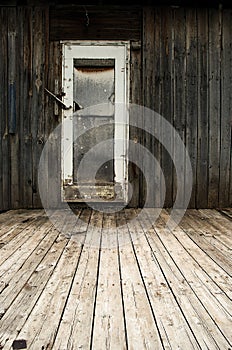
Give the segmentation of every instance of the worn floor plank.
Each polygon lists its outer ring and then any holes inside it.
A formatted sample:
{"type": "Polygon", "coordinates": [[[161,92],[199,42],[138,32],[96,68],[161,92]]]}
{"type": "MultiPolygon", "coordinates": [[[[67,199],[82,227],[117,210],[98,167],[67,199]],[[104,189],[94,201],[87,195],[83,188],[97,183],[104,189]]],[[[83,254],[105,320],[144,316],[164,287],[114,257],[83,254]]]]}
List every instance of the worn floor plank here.
{"type": "Polygon", "coordinates": [[[54,216],[59,222],[63,231],[59,233],[42,210],[11,211],[0,214],[0,349],[11,350],[13,341],[22,339],[26,341],[27,349],[52,349],[56,350],[87,349],[99,350],[108,349],[171,349],[219,349],[232,349],[232,300],[231,218],[227,215],[232,210],[224,209],[225,214],[216,210],[188,210],[179,226],[172,231],[165,227],[169,215],[168,211],[163,210],[155,223],[148,210],[136,218],[139,212],[131,209],[109,214],[84,209],[76,211],[75,226],[68,212],[60,219],[60,211],[55,211],[54,216]]]}
{"type": "Polygon", "coordinates": [[[124,321],[122,298],[121,292],[120,279],[119,262],[117,244],[116,225],[114,215],[104,215],[103,230],[102,232],[100,261],[98,277],[98,285],[96,297],[96,303],[94,317],[93,337],[92,344],[92,349],[125,349],[126,345],[124,321]]]}
{"type": "Polygon", "coordinates": [[[78,267],[79,258],[81,253],[81,244],[74,239],[70,239],[67,243],[50,279],[49,280],[34,308],[18,336],[19,339],[28,339],[27,343],[29,348],[40,349],[47,349],[52,348],[62,314],[66,303],[66,300],[69,294],[75,272],[78,267]]]}
{"type": "Polygon", "coordinates": [[[128,230],[124,223],[123,218],[119,221],[122,225],[119,230],[118,241],[119,239],[119,247],[120,265],[122,284],[122,289],[124,304],[127,335],[128,345],[129,349],[163,349],[162,342],[159,332],[157,328],[153,311],[151,308],[144,286],[142,277],[136,263],[136,258],[131,244],[128,230]],[[128,239],[125,238],[128,234],[128,239]]]}
{"type": "MultiPolygon", "coordinates": [[[[206,286],[202,283],[199,284],[199,280],[195,276],[196,272],[202,270],[200,266],[189,255],[187,251],[179,244],[174,235],[169,232],[165,227],[164,221],[160,220],[155,226],[155,233],[151,231],[148,232],[148,238],[153,249],[157,249],[156,254],[158,257],[159,263],[163,270],[170,288],[178,301],[180,307],[185,316],[188,323],[191,327],[199,344],[200,348],[219,349],[226,349],[230,344],[221,332],[220,325],[223,324],[226,328],[226,332],[231,326],[231,319],[223,312],[218,308],[215,309],[216,319],[218,319],[218,325],[215,321],[213,317],[210,313],[214,307],[214,302],[213,298],[209,298],[208,293],[206,293],[206,286]],[[211,310],[208,309],[210,306],[211,310]]],[[[206,262],[208,257],[206,255],[206,262]]]]}
{"type": "Polygon", "coordinates": [[[101,235],[103,218],[101,214],[93,213],[90,220],[90,224],[86,234],[85,242],[80,259],[78,268],[76,272],[72,287],[59,327],[56,339],[55,338],[54,349],[60,350],[73,349],[89,349],[91,344],[91,338],[93,322],[94,308],[96,296],[96,289],[98,281],[98,275],[100,252],[101,235]]]}
{"type": "Polygon", "coordinates": [[[14,212],[15,211],[10,211],[0,215],[0,222],[1,226],[0,237],[0,241],[6,243],[11,240],[12,237],[16,236],[18,232],[20,232],[26,227],[40,215],[42,211],[40,210],[34,211],[32,212],[28,210],[17,210],[14,212]],[[8,237],[8,240],[5,238],[8,237]]]}
{"type": "Polygon", "coordinates": [[[180,310],[176,301],[171,292],[167,287],[165,276],[155,256],[152,251],[146,236],[144,233],[142,225],[138,221],[131,224],[130,216],[127,216],[128,227],[133,245],[136,258],[143,280],[144,286],[146,290],[151,307],[156,318],[157,326],[160,333],[163,345],[165,349],[173,348],[194,349],[198,349],[198,345],[185,319],[180,310]],[[149,265],[152,268],[148,268],[149,265]]]}

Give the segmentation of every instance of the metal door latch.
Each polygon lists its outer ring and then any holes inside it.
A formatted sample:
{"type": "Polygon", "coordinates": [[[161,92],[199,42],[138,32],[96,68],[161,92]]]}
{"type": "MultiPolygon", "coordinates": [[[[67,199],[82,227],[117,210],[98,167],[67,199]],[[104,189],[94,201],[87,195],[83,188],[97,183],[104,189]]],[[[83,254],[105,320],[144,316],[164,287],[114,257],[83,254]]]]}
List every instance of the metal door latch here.
{"type": "Polygon", "coordinates": [[[65,105],[61,99],[60,99],[54,94],[48,90],[49,89],[44,88],[46,92],[56,100],[64,110],[68,110],[72,108],[72,106],[69,106],[69,107],[65,105]]]}

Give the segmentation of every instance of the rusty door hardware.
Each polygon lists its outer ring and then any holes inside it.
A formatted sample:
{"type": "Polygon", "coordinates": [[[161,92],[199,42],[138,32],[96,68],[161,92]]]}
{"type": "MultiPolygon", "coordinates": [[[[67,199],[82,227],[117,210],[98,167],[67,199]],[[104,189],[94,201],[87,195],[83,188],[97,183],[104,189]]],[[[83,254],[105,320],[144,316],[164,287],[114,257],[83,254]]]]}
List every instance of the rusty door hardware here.
{"type": "Polygon", "coordinates": [[[54,94],[48,90],[49,89],[44,88],[47,93],[57,101],[64,110],[68,110],[72,108],[72,106],[69,106],[69,107],[64,104],[62,100],[61,100],[54,94]]]}

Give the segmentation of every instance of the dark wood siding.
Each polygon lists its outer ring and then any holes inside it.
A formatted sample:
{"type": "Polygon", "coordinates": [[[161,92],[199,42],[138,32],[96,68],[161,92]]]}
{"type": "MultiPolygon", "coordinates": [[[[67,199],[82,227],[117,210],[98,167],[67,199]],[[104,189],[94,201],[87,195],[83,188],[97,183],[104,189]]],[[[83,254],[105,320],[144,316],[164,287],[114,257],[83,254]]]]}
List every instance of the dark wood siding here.
{"type": "Polygon", "coordinates": [[[1,22],[0,55],[0,60],[1,64],[0,75],[1,86],[0,103],[1,114],[0,127],[1,138],[0,161],[0,165],[1,169],[0,174],[0,201],[1,209],[8,209],[10,206],[10,173],[10,152],[8,132],[7,104],[7,89],[8,85],[7,72],[7,54],[6,56],[7,48],[8,33],[7,16],[7,10],[2,8],[1,15],[1,22]]]}
{"type": "MultiPolygon", "coordinates": [[[[185,144],[190,155],[193,171],[193,189],[190,204],[191,208],[226,206],[231,205],[232,199],[231,166],[231,134],[232,112],[231,108],[232,94],[231,64],[232,60],[231,40],[232,28],[232,15],[231,10],[227,9],[222,10],[218,9],[172,8],[155,9],[147,8],[144,12],[144,20],[149,23],[144,24],[143,67],[144,84],[143,88],[144,104],[158,112],[174,125],[185,144]],[[158,39],[154,40],[154,32],[159,34],[158,39]],[[154,99],[159,99],[159,105],[154,99]],[[149,42],[149,49],[146,48],[149,42]]],[[[169,156],[162,150],[161,155],[155,151],[159,158],[165,175],[167,188],[166,205],[169,206],[175,197],[176,187],[175,175],[169,156]]],[[[144,145],[150,148],[150,140],[144,145]]]]}
{"type": "Polygon", "coordinates": [[[51,25],[50,38],[52,40],[69,40],[73,39],[86,40],[115,40],[140,39],[140,35],[141,29],[140,25],[141,21],[141,10],[132,7],[82,6],[59,6],[51,9],[50,16],[51,25]]]}
{"type": "Polygon", "coordinates": [[[0,122],[1,142],[0,159],[1,163],[0,174],[0,209],[5,210],[11,208],[36,208],[41,206],[38,190],[37,177],[37,170],[41,152],[46,139],[57,123],[57,119],[53,112],[55,106],[44,93],[44,87],[54,89],[54,76],[58,77],[57,66],[60,62],[61,54],[57,55],[57,44],[49,43],[49,8],[13,7],[12,8],[0,8],[1,22],[0,58],[1,64],[0,76],[1,81],[0,110],[0,122]],[[14,58],[16,66],[14,79],[16,93],[15,130],[11,130],[9,90],[11,81],[10,72],[14,58]],[[10,49],[9,43],[11,35],[15,36],[14,46],[10,49]],[[59,62],[55,61],[54,57],[58,57],[59,62]]]}
{"type": "MultiPolygon", "coordinates": [[[[178,131],[189,152],[193,170],[193,188],[190,207],[220,207],[230,206],[232,202],[232,178],[231,163],[232,87],[232,13],[231,9],[181,8],[164,7],[150,8],[106,8],[95,6],[61,6],[52,8],[44,7],[10,7],[0,8],[0,60],[1,64],[0,75],[1,86],[0,107],[0,210],[23,207],[36,208],[41,206],[38,190],[37,172],[40,155],[48,136],[58,123],[61,116],[54,107],[54,103],[44,91],[45,87],[57,93],[61,91],[61,73],[62,55],[59,40],[131,40],[130,101],[153,109],[167,119],[178,131]],[[11,104],[12,96],[15,96],[15,111],[11,104]]],[[[176,188],[175,170],[172,161],[164,148],[147,134],[142,134],[135,128],[130,130],[130,138],[136,142],[140,142],[154,154],[161,165],[166,181],[166,206],[171,206],[175,200],[176,188]]],[[[135,165],[130,164],[129,175],[135,191],[130,205],[137,206],[143,204],[146,193],[145,182],[141,173],[135,165]]],[[[54,161],[47,172],[59,171],[59,163],[54,161]]],[[[51,140],[53,149],[57,149],[57,140],[51,140]]],[[[149,128],[159,127],[154,119],[149,128]]],[[[161,203],[162,198],[156,197],[156,204],[161,203]]],[[[159,174],[154,175],[155,182],[159,174]]]]}

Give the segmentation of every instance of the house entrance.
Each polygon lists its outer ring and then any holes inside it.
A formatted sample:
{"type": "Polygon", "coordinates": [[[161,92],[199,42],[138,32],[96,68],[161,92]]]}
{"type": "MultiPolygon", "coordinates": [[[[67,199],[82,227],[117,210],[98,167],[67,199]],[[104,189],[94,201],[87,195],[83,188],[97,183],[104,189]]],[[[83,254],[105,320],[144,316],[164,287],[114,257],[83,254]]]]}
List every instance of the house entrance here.
{"type": "Polygon", "coordinates": [[[103,43],[96,42],[87,44],[83,42],[79,43],[63,43],[63,73],[64,103],[69,108],[63,111],[62,152],[62,190],[63,200],[72,202],[93,201],[111,201],[116,199],[120,201],[127,201],[128,168],[127,157],[128,129],[128,113],[127,109],[128,91],[128,69],[127,65],[129,48],[127,43],[103,43]]]}

